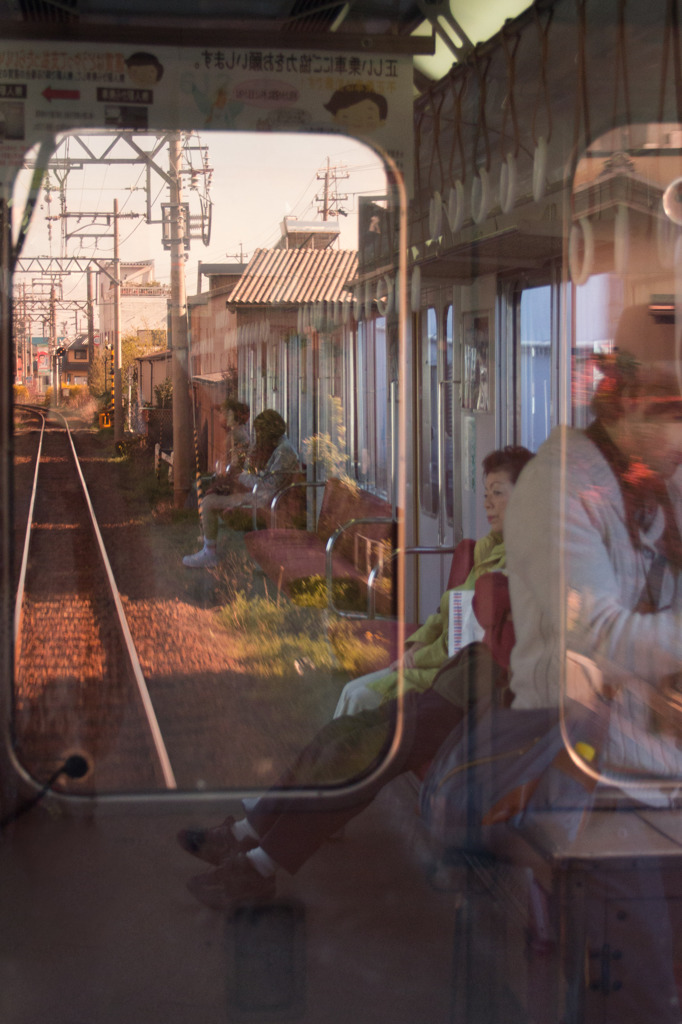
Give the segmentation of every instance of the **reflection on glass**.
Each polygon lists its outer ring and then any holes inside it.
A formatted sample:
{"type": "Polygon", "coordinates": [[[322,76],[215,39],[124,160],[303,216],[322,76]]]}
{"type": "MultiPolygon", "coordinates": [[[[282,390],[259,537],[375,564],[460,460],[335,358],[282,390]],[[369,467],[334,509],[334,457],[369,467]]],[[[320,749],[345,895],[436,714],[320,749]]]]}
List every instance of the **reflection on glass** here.
{"type": "MultiPolygon", "coordinates": [[[[92,159],[69,160],[78,140],[64,137],[48,169],[15,279],[18,395],[68,416],[134,648],[131,666],[91,541],[60,435],[50,430],[43,453],[15,681],[16,754],[30,773],[45,779],[74,751],[86,759],[88,773],[65,784],[79,792],[268,787],[329,718],[346,681],[392,660],[392,632],[354,626],[367,617],[369,573],[381,568],[375,591],[376,614],[392,618],[396,605],[390,568],[395,490],[388,404],[389,339],[399,336],[394,302],[395,201],[380,159],[352,139],[174,133],[170,141],[142,131],[123,137],[94,132],[87,138],[92,159]],[[340,179],[367,201],[332,218],[340,179]],[[318,170],[324,177],[326,205],[317,209],[318,170]],[[334,536],[331,586],[324,546],[334,536]],[[358,250],[365,260],[361,287],[358,281],[358,250]],[[367,233],[381,240],[368,252],[367,233]]],[[[16,421],[15,518],[26,523],[37,432],[16,421]]],[[[18,217],[34,167],[30,156],[17,184],[18,217]]],[[[360,775],[379,753],[372,747],[348,772],[360,775]]],[[[342,783],[348,776],[332,772],[327,782],[342,783]]]]}
{"type": "Polygon", "coordinates": [[[618,129],[598,139],[578,164],[574,182],[573,213],[585,239],[598,223],[609,226],[611,249],[578,249],[574,233],[573,270],[581,263],[580,281],[575,290],[575,328],[572,343],[572,403],[574,419],[585,431],[568,433],[562,443],[565,477],[548,486],[562,490],[563,548],[554,565],[564,580],[566,724],[578,761],[636,801],[664,806],[668,799],[657,783],[682,777],[678,722],[680,649],[679,516],[676,477],[682,454],[678,326],[676,319],[677,274],[666,250],[674,250],[679,229],[664,208],[663,197],[682,171],[676,126],[655,125],[618,129]]]}
{"type": "Polygon", "coordinates": [[[439,507],[439,474],[438,417],[438,323],[436,308],[428,307],[421,319],[420,396],[420,501],[423,511],[430,515],[436,515],[439,507]]]}
{"type": "Polygon", "coordinates": [[[521,431],[521,443],[535,452],[548,435],[552,423],[551,342],[551,286],[523,289],[521,294],[520,311],[521,407],[522,412],[521,431]]]}

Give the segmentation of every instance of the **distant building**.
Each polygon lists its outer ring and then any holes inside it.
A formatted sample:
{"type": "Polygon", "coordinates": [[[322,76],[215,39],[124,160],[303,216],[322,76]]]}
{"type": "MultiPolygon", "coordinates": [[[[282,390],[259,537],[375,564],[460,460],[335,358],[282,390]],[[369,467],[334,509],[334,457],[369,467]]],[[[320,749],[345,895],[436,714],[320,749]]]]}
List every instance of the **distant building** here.
{"type": "MultiPolygon", "coordinates": [[[[147,260],[133,263],[121,262],[120,269],[122,283],[120,305],[120,334],[151,335],[152,331],[167,330],[168,306],[171,292],[169,286],[158,284],[154,279],[154,260],[147,260]]],[[[97,300],[100,340],[103,345],[113,342],[114,330],[114,288],[112,262],[97,274],[97,300]]]]}
{"type": "Polygon", "coordinates": [[[61,358],[61,381],[63,385],[88,385],[88,371],[91,360],[87,334],[79,334],[74,341],[67,345],[66,350],[61,358]]]}
{"type": "Polygon", "coordinates": [[[209,290],[188,298],[190,345],[189,362],[194,394],[195,422],[201,465],[210,467],[224,456],[225,433],[221,426],[220,405],[229,393],[249,404],[252,419],[265,408],[275,408],[286,419],[293,444],[299,446],[301,438],[310,433],[309,394],[300,395],[296,384],[312,352],[335,336],[340,346],[345,324],[349,322],[353,297],[348,286],[357,275],[357,252],[332,248],[338,234],[337,226],[328,222],[302,223],[286,217],[282,227],[282,239],[274,249],[257,249],[248,264],[201,264],[199,277],[209,279],[209,290]],[[288,367],[289,379],[296,383],[288,390],[280,389],[282,367],[288,367]],[[326,340],[320,343],[320,335],[324,330],[326,340]],[[236,379],[241,383],[236,395],[236,379]]]}

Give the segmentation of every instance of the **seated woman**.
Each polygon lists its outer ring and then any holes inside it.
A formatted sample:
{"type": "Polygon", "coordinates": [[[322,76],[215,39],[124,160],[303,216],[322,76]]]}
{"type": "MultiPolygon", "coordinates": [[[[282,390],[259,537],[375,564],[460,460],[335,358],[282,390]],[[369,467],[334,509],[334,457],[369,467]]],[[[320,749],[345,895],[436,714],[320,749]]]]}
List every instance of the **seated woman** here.
{"type": "MultiPolygon", "coordinates": [[[[366,807],[385,784],[406,771],[421,771],[472,707],[478,716],[485,711],[495,693],[505,702],[510,652],[514,637],[506,578],[490,571],[475,580],[474,608],[485,630],[482,643],[470,643],[434,673],[432,682],[420,692],[413,688],[402,703],[397,698],[387,698],[379,707],[331,719],[304,749],[271,792],[256,800],[243,801],[244,816],[238,820],[231,816],[213,828],[185,828],[177,835],[181,848],[218,868],[191,879],[187,888],[201,902],[215,909],[229,909],[237,899],[272,898],[276,891],[276,874],[281,867],[293,875],[318,848],[366,807]],[[288,801],[283,789],[337,784],[362,777],[379,764],[382,769],[364,789],[361,797],[339,806],[314,811],[288,801]],[[402,726],[400,744],[389,761],[385,758],[400,720],[402,726]]],[[[487,514],[495,532],[501,504],[503,524],[507,496],[487,514]]],[[[505,471],[510,490],[521,471],[512,464],[505,471]]],[[[523,450],[522,465],[532,456],[523,450]]]]}
{"type": "Polygon", "coordinates": [[[258,508],[267,507],[276,493],[289,483],[301,468],[297,453],[286,436],[286,423],[276,410],[268,409],[258,415],[254,421],[255,442],[244,467],[244,471],[232,479],[228,494],[219,487],[208,492],[201,503],[201,515],[204,538],[204,546],[199,552],[183,557],[183,564],[188,567],[197,568],[215,565],[219,562],[216,550],[220,514],[229,509],[244,507],[251,508],[255,499],[258,508]],[[257,482],[259,486],[254,500],[253,489],[257,482]]]}
{"type": "MultiPolygon", "coordinates": [[[[473,591],[476,582],[483,574],[494,571],[504,571],[506,564],[503,536],[504,517],[508,500],[521,471],[533,455],[529,450],[520,446],[508,446],[503,449],[493,451],[485,457],[482,464],[484,477],[484,505],[491,532],[477,542],[474,553],[474,565],[465,581],[459,589],[473,591]]],[[[404,689],[422,692],[430,687],[438,671],[448,658],[448,635],[450,591],[446,591],[441,598],[439,610],[428,618],[424,624],[406,640],[406,649],[402,659],[404,678],[404,689]]],[[[374,708],[396,696],[397,690],[399,661],[390,666],[347,683],[341,694],[333,717],[347,715],[374,708]]]]}

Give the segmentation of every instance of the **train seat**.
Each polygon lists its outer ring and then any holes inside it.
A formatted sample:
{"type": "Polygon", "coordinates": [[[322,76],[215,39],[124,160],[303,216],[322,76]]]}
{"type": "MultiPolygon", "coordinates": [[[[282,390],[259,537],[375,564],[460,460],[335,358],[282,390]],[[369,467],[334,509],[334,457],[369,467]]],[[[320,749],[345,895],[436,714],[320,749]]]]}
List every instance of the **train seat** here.
{"type": "MultiPolygon", "coordinates": [[[[368,576],[376,560],[382,558],[384,549],[391,544],[393,529],[392,510],[387,502],[359,488],[349,486],[341,479],[330,479],[325,483],[322,502],[316,528],[309,530],[275,527],[246,534],[245,541],[248,553],[279,589],[291,597],[303,581],[314,579],[348,580],[358,587],[362,601],[366,592],[368,576]]],[[[392,600],[390,594],[379,599],[382,610],[390,613],[392,600]]],[[[327,593],[327,602],[332,604],[332,595],[327,593]]]]}
{"type": "MultiPolygon", "coordinates": [[[[357,674],[374,671],[395,661],[399,655],[399,624],[396,618],[377,618],[370,613],[367,618],[350,620],[347,627],[357,639],[365,639],[367,643],[367,661],[357,674]]],[[[453,589],[464,583],[473,565],[474,540],[465,537],[455,548],[442,548],[442,554],[452,554],[446,590],[453,589]]],[[[406,622],[403,629],[403,637],[407,637],[418,629],[418,623],[406,622]]],[[[420,550],[415,548],[407,548],[406,555],[416,554],[420,550]]],[[[370,576],[370,587],[373,582],[370,576]]]]}

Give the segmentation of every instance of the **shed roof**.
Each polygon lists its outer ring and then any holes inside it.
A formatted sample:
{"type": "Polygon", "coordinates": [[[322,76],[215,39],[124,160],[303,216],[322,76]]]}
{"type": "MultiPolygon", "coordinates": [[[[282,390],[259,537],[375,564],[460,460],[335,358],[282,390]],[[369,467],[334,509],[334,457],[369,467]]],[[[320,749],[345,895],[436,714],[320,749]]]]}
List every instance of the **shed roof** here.
{"type": "Polygon", "coordinates": [[[345,290],[346,283],[354,277],[357,271],[357,252],[353,250],[275,249],[257,249],[228,300],[228,305],[293,305],[321,301],[351,301],[350,293],[345,290]]]}

